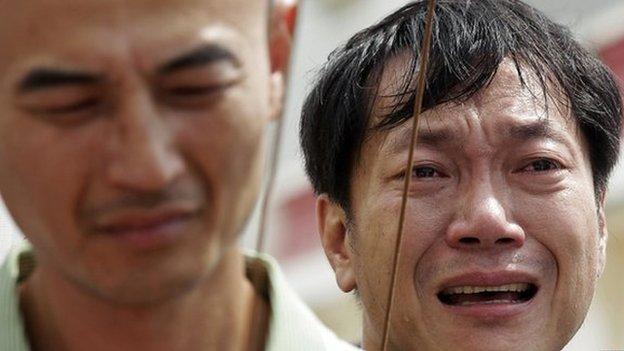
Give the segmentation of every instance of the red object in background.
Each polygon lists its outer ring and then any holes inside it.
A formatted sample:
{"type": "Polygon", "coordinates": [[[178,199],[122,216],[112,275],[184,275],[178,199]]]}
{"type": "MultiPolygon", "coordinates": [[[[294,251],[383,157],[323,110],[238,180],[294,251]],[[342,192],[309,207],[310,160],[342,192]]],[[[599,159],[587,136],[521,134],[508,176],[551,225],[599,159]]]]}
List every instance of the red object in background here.
{"type": "Polygon", "coordinates": [[[319,250],[321,246],[320,240],[317,229],[315,210],[316,198],[311,188],[308,186],[303,188],[296,194],[288,197],[280,204],[278,217],[281,222],[275,255],[281,259],[286,259],[293,258],[312,251],[319,250]]]}
{"type": "MultiPolygon", "coordinates": [[[[624,38],[622,38],[610,44],[605,46],[598,51],[600,57],[611,69],[619,79],[620,87],[624,93],[624,38]]],[[[623,134],[624,136],[624,129],[623,134]]]]}
{"type": "Polygon", "coordinates": [[[598,53],[601,58],[613,71],[623,82],[624,80],[624,38],[619,40],[600,49],[598,53]]]}

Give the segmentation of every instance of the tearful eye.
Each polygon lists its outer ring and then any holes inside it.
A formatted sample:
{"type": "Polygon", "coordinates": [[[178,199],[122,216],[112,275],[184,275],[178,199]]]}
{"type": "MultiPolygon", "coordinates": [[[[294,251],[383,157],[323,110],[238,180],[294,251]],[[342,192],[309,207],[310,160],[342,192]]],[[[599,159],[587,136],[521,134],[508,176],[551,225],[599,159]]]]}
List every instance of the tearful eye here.
{"type": "Polygon", "coordinates": [[[428,178],[441,177],[441,175],[435,168],[426,166],[423,166],[419,167],[415,167],[412,172],[412,175],[417,178],[428,178]]]}
{"type": "Polygon", "coordinates": [[[547,159],[539,159],[532,162],[522,169],[522,171],[533,172],[544,172],[561,169],[561,166],[557,162],[547,159]]]}

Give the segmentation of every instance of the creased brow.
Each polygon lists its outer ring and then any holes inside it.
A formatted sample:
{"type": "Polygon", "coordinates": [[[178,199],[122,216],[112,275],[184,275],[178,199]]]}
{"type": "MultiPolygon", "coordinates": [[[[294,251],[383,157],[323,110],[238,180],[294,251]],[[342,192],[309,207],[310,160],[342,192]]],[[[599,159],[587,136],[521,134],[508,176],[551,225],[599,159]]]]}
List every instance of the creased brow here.
{"type": "MultiPolygon", "coordinates": [[[[452,136],[450,131],[446,129],[439,129],[435,130],[424,127],[419,130],[417,137],[417,146],[423,146],[440,147],[441,145],[452,141],[452,136]]],[[[400,132],[390,143],[388,150],[390,154],[394,154],[399,153],[408,149],[410,144],[412,133],[411,129],[405,129],[400,132]]]]}
{"type": "Polygon", "coordinates": [[[529,124],[511,126],[507,132],[508,136],[519,141],[526,141],[540,139],[550,139],[567,145],[567,139],[553,127],[549,120],[545,119],[541,119],[537,121],[529,124]]]}

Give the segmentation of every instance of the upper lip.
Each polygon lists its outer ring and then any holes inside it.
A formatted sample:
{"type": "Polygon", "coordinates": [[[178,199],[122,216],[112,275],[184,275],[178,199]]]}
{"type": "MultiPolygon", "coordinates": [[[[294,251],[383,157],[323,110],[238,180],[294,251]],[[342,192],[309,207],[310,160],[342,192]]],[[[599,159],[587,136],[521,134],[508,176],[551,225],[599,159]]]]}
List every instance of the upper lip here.
{"type": "Polygon", "coordinates": [[[95,219],[94,224],[94,229],[98,232],[114,233],[129,230],[138,230],[153,227],[170,221],[188,218],[198,213],[199,209],[194,203],[179,202],[160,205],[153,208],[129,208],[104,214],[95,219]]]}
{"type": "Polygon", "coordinates": [[[529,283],[538,286],[538,280],[536,276],[527,272],[515,271],[478,271],[465,273],[457,275],[443,281],[438,287],[436,293],[439,293],[445,289],[453,287],[466,286],[477,286],[479,287],[498,286],[516,283],[529,283]]]}

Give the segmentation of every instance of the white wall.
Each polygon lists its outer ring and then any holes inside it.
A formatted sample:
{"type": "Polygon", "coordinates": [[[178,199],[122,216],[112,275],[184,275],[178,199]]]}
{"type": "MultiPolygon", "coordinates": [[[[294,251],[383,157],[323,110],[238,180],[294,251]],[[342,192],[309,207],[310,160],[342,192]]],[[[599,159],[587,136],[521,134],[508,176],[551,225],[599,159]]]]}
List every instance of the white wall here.
{"type": "Polygon", "coordinates": [[[10,248],[21,236],[18,229],[9,215],[4,204],[0,197],[0,262],[2,262],[4,257],[6,253],[10,248]]]}

